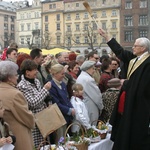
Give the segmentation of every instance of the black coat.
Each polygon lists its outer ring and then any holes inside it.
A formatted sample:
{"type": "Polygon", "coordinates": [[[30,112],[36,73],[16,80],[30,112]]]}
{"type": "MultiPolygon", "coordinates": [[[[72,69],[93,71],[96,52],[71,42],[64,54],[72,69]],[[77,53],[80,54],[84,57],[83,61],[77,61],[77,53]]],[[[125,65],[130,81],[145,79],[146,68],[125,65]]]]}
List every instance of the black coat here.
{"type": "Polygon", "coordinates": [[[111,117],[110,122],[113,125],[111,139],[114,141],[114,145],[113,150],[150,150],[150,98],[150,57],[148,57],[132,74],[127,82],[126,87],[126,95],[123,115],[118,114],[118,101],[116,104],[111,117]]]}
{"type": "Polygon", "coordinates": [[[121,47],[119,43],[113,38],[107,43],[108,45],[115,54],[121,61],[121,65],[120,67],[121,69],[120,78],[125,79],[127,77],[127,73],[128,67],[130,60],[136,57],[131,51],[125,50],[121,47]]]}

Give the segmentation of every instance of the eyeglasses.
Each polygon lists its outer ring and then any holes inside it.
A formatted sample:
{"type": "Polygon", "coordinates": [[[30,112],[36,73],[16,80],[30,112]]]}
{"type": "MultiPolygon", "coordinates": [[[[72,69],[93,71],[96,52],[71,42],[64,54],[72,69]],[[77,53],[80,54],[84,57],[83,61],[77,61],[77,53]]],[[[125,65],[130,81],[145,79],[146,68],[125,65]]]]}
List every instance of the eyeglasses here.
{"type": "Polygon", "coordinates": [[[137,45],[133,45],[133,48],[139,47],[143,47],[144,46],[137,45]]]}
{"type": "Polygon", "coordinates": [[[97,57],[93,57],[97,60],[100,58],[97,57]]]}
{"type": "Polygon", "coordinates": [[[115,65],[115,66],[119,64],[113,64],[111,65],[115,65]]]}

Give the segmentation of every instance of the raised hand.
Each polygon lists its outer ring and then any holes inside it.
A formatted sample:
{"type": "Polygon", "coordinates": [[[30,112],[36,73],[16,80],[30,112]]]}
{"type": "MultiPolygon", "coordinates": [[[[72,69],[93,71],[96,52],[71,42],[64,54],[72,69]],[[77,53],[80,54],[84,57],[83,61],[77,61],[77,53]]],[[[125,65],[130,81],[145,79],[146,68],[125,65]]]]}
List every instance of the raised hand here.
{"type": "Polygon", "coordinates": [[[106,32],[107,31],[105,31],[102,29],[100,27],[98,31],[101,36],[105,38],[107,42],[111,39],[110,38],[106,32]]]}

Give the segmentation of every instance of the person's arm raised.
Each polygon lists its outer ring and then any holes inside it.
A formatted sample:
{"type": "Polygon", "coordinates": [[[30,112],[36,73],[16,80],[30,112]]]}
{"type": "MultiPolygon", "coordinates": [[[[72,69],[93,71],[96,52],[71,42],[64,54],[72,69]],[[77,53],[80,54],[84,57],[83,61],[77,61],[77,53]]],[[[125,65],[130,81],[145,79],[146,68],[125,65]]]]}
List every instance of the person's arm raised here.
{"type": "Polygon", "coordinates": [[[106,30],[105,32],[104,30],[100,28],[99,30],[98,28],[98,33],[103,37],[105,38],[108,43],[111,39],[107,33],[106,34],[106,30]]]}

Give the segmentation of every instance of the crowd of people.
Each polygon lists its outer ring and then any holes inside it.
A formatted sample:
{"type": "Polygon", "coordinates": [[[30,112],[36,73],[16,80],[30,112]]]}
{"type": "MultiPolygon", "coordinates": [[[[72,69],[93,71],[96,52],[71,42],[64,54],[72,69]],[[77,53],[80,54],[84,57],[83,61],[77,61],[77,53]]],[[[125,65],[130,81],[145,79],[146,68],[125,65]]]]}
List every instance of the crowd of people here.
{"type": "MultiPolygon", "coordinates": [[[[23,53],[17,53],[17,44],[13,43],[10,48],[4,50],[6,56],[3,56],[0,62],[0,105],[2,102],[2,107],[0,107],[0,114],[1,122],[7,122],[9,125],[9,129],[12,133],[5,136],[1,136],[0,141],[0,147],[7,143],[11,143],[15,145],[15,150],[33,150],[33,146],[36,150],[40,143],[44,140],[37,125],[35,124],[34,115],[35,114],[43,110],[51,104],[57,104],[67,123],[56,131],[56,135],[52,134],[50,136],[50,143],[56,143],[58,139],[64,136],[67,126],[74,122],[78,122],[87,129],[89,129],[93,123],[96,125],[96,121],[101,120],[106,123],[109,122],[112,126],[111,140],[114,141],[113,150],[150,150],[150,92],[148,87],[150,83],[149,77],[150,69],[150,59],[149,55],[150,49],[150,41],[146,38],[138,38],[133,46],[133,52],[124,50],[114,38],[110,38],[104,30],[99,29],[99,34],[106,39],[108,45],[111,49],[113,53],[112,55],[104,55],[100,57],[96,51],[89,52],[86,56],[72,52],[61,52],[52,57],[52,55],[42,56],[42,49],[36,48],[31,50],[30,55],[23,53]]],[[[74,132],[79,131],[78,126],[74,125],[70,132],[74,132]]]]}

